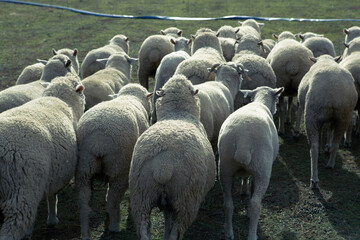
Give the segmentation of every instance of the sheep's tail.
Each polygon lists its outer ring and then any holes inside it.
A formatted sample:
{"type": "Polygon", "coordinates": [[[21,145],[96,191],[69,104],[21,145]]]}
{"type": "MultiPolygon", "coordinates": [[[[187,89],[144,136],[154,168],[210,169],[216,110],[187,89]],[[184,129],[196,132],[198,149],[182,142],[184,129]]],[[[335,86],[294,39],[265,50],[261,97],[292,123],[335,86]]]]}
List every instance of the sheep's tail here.
{"type": "Polygon", "coordinates": [[[164,151],[166,152],[162,152],[155,157],[154,158],[152,162],[152,172],[154,180],[158,183],[163,185],[170,181],[173,175],[174,171],[174,167],[172,159],[174,159],[175,155],[175,153],[170,151],[164,151]]]}
{"type": "Polygon", "coordinates": [[[299,70],[299,64],[294,61],[291,61],[287,63],[286,66],[286,72],[290,75],[294,75],[298,74],[299,70]]]}

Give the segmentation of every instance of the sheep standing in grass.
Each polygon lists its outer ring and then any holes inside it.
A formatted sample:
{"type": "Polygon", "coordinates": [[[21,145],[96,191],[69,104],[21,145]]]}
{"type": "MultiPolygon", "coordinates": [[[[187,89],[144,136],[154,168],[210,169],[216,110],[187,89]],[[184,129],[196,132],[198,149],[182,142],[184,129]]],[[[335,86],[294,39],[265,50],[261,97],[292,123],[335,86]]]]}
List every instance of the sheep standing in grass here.
{"type": "Polygon", "coordinates": [[[289,122],[293,97],[296,97],[299,84],[304,75],[308,72],[313,63],[309,58],[314,56],[312,52],[294,39],[295,35],[290,32],[286,31],[278,35],[278,42],[269,54],[267,59],[274,71],[276,76],[276,87],[285,87],[285,92],[279,99],[279,115],[280,119],[279,132],[281,134],[285,134],[285,119],[289,122]],[[287,109],[284,101],[284,97],[288,97],[288,107],[287,109]]]}
{"type": "Polygon", "coordinates": [[[303,34],[299,34],[299,36],[303,45],[308,48],[313,52],[314,57],[318,57],[321,55],[327,54],[332,56],[335,57],[336,55],[334,46],[331,40],[321,35],[310,32],[307,32],[303,34]]]}
{"type": "Polygon", "coordinates": [[[318,188],[318,184],[319,180],[318,175],[319,139],[322,128],[325,123],[330,123],[330,129],[332,136],[330,150],[330,157],[326,167],[330,168],[334,168],[337,151],[341,140],[351,120],[353,110],[356,104],[358,96],[351,73],[336,63],[333,57],[327,55],[323,55],[318,58],[310,58],[317,63],[312,66],[307,74],[303,78],[299,86],[298,95],[299,104],[298,113],[298,120],[304,111],[305,128],[308,140],[311,147],[310,151],[311,163],[311,188],[318,188]]]}
{"type": "Polygon", "coordinates": [[[234,110],[234,103],[235,97],[240,89],[241,84],[243,79],[241,75],[246,76],[246,70],[242,65],[231,62],[213,65],[208,71],[216,73],[215,81],[210,81],[200,84],[194,85],[195,88],[199,89],[199,96],[201,108],[200,115],[200,120],[204,127],[214,150],[216,153],[218,136],[222,124],[225,120],[234,110]]]}
{"type": "Polygon", "coordinates": [[[214,184],[216,176],[216,169],[214,155],[203,126],[200,122],[200,108],[197,91],[186,77],[181,75],[175,75],[156,93],[161,95],[157,102],[158,122],[151,126],[140,136],[134,148],[129,177],[130,201],[132,213],[137,229],[138,239],[150,239],[150,217],[152,208],[157,207],[164,213],[165,221],[165,232],[164,239],[182,239],[185,232],[196,217],[201,203],[204,199],[206,194],[214,184]]]}
{"type": "Polygon", "coordinates": [[[57,193],[68,184],[74,175],[77,161],[77,146],[75,130],[76,125],[84,110],[84,97],[82,93],[83,87],[76,76],[70,77],[58,77],[51,82],[44,92],[43,96],[16,108],[11,109],[0,114],[0,160],[1,164],[0,173],[0,205],[4,218],[0,233],[0,240],[17,240],[30,235],[36,218],[37,209],[42,198],[46,196],[48,203],[48,214],[47,225],[54,225],[58,223],[57,212],[57,193]]]}
{"type": "Polygon", "coordinates": [[[97,59],[101,59],[108,58],[113,54],[118,53],[124,53],[128,54],[129,50],[129,38],[124,35],[120,34],[119,35],[115,35],[109,42],[110,43],[102,47],[94,49],[88,52],[85,57],[81,65],[81,67],[80,71],[82,79],[83,79],[95,73],[96,72],[105,68],[105,65],[102,63],[97,61],[97,59]]]}
{"type": "MultiPolygon", "coordinates": [[[[171,41],[174,45],[175,49],[175,52],[170,53],[165,56],[161,61],[159,66],[156,71],[155,78],[155,82],[154,93],[161,88],[174,74],[178,65],[183,61],[189,58],[190,47],[191,39],[189,41],[185,38],[181,37],[177,39],[171,39],[171,41]]],[[[156,105],[155,105],[158,95],[154,94],[153,99],[151,119],[152,125],[157,121],[156,110],[156,105]]]]}
{"type": "Polygon", "coordinates": [[[236,31],[236,30],[234,27],[226,25],[224,25],[218,29],[217,34],[218,38],[219,38],[223,53],[223,55],[226,61],[231,61],[235,53],[236,31]]]}
{"type": "Polygon", "coordinates": [[[141,85],[148,89],[149,89],[149,77],[154,77],[157,69],[163,57],[170,53],[174,51],[174,45],[169,41],[173,38],[181,37],[182,31],[179,29],[173,27],[161,31],[161,35],[152,35],[145,39],[140,47],[139,54],[139,61],[138,78],[141,85]]]}
{"type": "Polygon", "coordinates": [[[131,83],[122,88],[113,100],[101,103],[93,107],[83,115],[78,124],[77,132],[79,151],[79,160],[76,173],[76,184],[79,190],[79,197],[81,228],[81,233],[82,239],[90,239],[89,228],[89,213],[90,211],[89,202],[91,195],[91,179],[96,175],[105,176],[109,184],[106,200],[107,201],[106,210],[110,221],[108,227],[110,231],[118,232],[120,224],[120,203],[123,196],[128,187],[128,178],[131,159],[134,146],[138,138],[149,126],[148,120],[150,111],[150,102],[149,97],[153,94],[149,94],[146,89],[139,84],[131,83]]]}
{"type": "MultiPolygon", "coordinates": [[[[360,27],[358,26],[351,26],[353,27],[343,29],[343,30],[345,34],[345,44],[349,44],[352,40],[358,37],[360,37],[360,27]]],[[[348,48],[345,48],[343,54],[343,59],[345,59],[348,55],[348,48]]]]}
{"type": "Polygon", "coordinates": [[[44,88],[40,83],[40,81],[50,82],[53,79],[58,76],[62,76],[71,75],[77,76],[76,72],[72,66],[71,61],[67,56],[62,54],[59,54],[54,56],[47,61],[41,76],[40,80],[39,80],[25,84],[21,84],[10,87],[4,90],[0,91],[0,113],[4,111],[21,105],[42,95],[44,88]]]}
{"type": "MultiPolygon", "coordinates": [[[[16,85],[29,83],[40,79],[45,66],[47,62],[48,61],[42,60],[37,60],[40,62],[25,67],[19,76],[16,82],[16,85]]],[[[63,54],[69,57],[71,61],[72,65],[72,66],[77,74],[79,74],[79,62],[77,56],[78,52],[77,48],[73,50],[66,48],[56,51],[54,48],[52,51],[54,56],[59,54],[63,54]]]]}
{"type": "Polygon", "coordinates": [[[184,75],[194,84],[199,84],[207,81],[211,81],[215,80],[215,73],[209,73],[206,69],[211,68],[214,64],[226,62],[225,61],[220,43],[220,42],[215,32],[210,29],[206,28],[200,28],[197,32],[194,38],[191,50],[192,55],[189,59],[185,60],[179,64],[174,74],[179,74],[184,75]]]}
{"type": "Polygon", "coordinates": [[[234,239],[232,223],[232,217],[234,208],[232,197],[232,189],[234,176],[238,173],[240,177],[245,177],[252,176],[252,194],[250,200],[250,205],[248,211],[248,215],[250,219],[248,239],[257,239],[257,227],[261,209],[261,201],[269,185],[273,163],[278,153],[279,147],[277,130],[273,121],[273,115],[276,110],[276,100],[283,91],[284,87],[275,89],[264,86],[252,90],[242,90],[245,96],[252,98],[253,102],[237,110],[228,117],[223,124],[220,131],[218,144],[219,156],[219,175],[223,193],[225,217],[225,239],[230,240],[234,239]]]}
{"type": "Polygon", "coordinates": [[[98,59],[101,63],[107,67],[93,74],[82,80],[82,82],[85,88],[84,93],[86,97],[86,102],[85,109],[86,111],[97,104],[103,101],[107,101],[112,99],[109,95],[116,94],[123,86],[130,82],[131,64],[137,61],[137,59],[131,58],[125,53],[117,53],[112,55],[108,58],[102,59],[98,59]]]}
{"type": "MultiPolygon", "coordinates": [[[[340,66],[341,66],[348,70],[352,75],[354,79],[355,86],[358,93],[358,99],[357,104],[355,108],[358,112],[359,114],[360,110],[360,38],[356,38],[353,40],[348,44],[344,43],[348,50],[348,56],[340,62],[340,66]]],[[[345,143],[345,147],[351,147],[352,124],[350,124],[346,136],[345,143]]],[[[357,122],[358,128],[356,131],[357,135],[359,133],[359,129],[360,125],[359,122],[359,118],[357,122]]]]}

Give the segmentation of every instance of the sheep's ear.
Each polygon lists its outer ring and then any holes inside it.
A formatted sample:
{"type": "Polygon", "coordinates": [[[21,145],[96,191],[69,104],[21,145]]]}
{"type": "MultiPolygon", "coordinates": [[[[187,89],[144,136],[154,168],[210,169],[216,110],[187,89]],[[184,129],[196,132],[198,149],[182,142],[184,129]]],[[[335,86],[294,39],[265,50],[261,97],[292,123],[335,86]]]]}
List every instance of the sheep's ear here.
{"type": "Polygon", "coordinates": [[[45,88],[47,88],[49,86],[50,82],[40,81],[40,84],[45,88]]]}
{"type": "Polygon", "coordinates": [[[75,87],[75,91],[78,93],[82,92],[84,90],[84,86],[81,84],[80,84],[75,87]]]}
{"type": "Polygon", "coordinates": [[[75,48],[73,51],[73,56],[77,56],[78,52],[79,51],[75,48]]]}
{"type": "MultiPolygon", "coordinates": [[[[298,37],[302,40],[304,40],[304,35],[303,34],[299,34],[298,37]]],[[[295,34],[295,36],[296,36],[296,35],[295,34]]]]}
{"type": "Polygon", "coordinates": [[[219,34],[221,33],[216,33],[216,37],[219,37],[219,34]]]}
{"type": "Polygon", "coordinates": [[[192,39],[195,39],[197,37],[194,35],[192,35],[192,39]]]}
{"type": "Polygon", "coordinates": [[[118,94],[112,94],[108,95],[111,99],[114,99],[118,97],[118,94]]]}
{"type": "Polygon", "coordinates": [[[125,42],[128,42],[129,40],[128,36],[127,38],[126,36],[125,42]]]}
{"type": "Polygon", "coordinates": [[[216,68],[221,64],[218,63],[213,65],[212,66],[211,68],[207,68],[207,69],[209,73],[213,72],[216,73],[217,71],[217,69],[216,68]]]}
{"type": "Polygon", "coordinates": [[[348,44],[344,42],[344,46],[347,48],[349,48],[349,44],[348,44]]]}
{"type": "Polygon", "coordinates": [[[155,94],[159,96],[159,97],[163,97],[165,94],[164,95],[164,91],[161,87],[160,89],[155,91],[155,94]]]}
{"type": "Polygon", "coordinates": [[[146,97],[149,98],[154,94],[152,91],[151,93],[147,93],[146,97]]]}
{"type": "Polygon", "coordinates": [[[109,58],[104,58],[100,59],[96,59],[96,62],[98,62],[104,65],[106,65],[107,62],[109,58]]]}
{"type": "Polygon", "coordinates": [[[240,29],[241,28],[237,28],[235,31],[235,33],[238,33],[240,29]]]}
{"type": "Polygon", "coordinates": [[[256,44],[261,47],[262,51],[265,52],[264,46],[262,41],[260,41],[256,44]]]}
{"type": "Polygon", "coordinates": [[[174,39],[172,38],[171,37],[170,42],[175,45],[176,43],[174,39]]]}
{"type": "Polygon", "coordinates": [[[334,58],[334,60],[335,62],[339,62],[341,60],[342,56],[341,55],[334,58]]]}
{"type": "Polygon", "coordinates": [[[47,63],[47,60],[37,59],[38,62],[43,64],[44,65],[48,64],[47,63]]]}
{"type": "Polygon", "coordinates": [[[195,96],[197,93],[198,95],[199,89],[194,89],[196,90],[192,91],[192,95],[195,96]]]}
{"type": "Polygon", "coordinates": [[[278,35],[274,34],[273,33],[273,37],[276,39],[278,39],[278,35]]]}
{"type": "Polygon", "coordinates": [[[238,22],[241,27],[243,23],[240,21],[238,21],[238,22]]]}
{"type": "Polygon", "coordinates": [[[52,51],[53,55],[57,55],[57,52],[53,47],[52,51]]]}
{"type": "Polygon", "coordinates": [[[139,59],[137,58],[133,58],[129,57],[128,60],[128,61],[130,64],[134,64],[134,63],[138,62],[139,59]]]}
{"type": "Polygon", "coordinates": [[[191,37],[187,42],[187,46],[188,45],[191,43],[193,43],[191,42],[193,41],[191,37]]]}
{"type": "Polygon", "coordinates": [[[314,57],[309,57],[309,59],[315,63],[317,62],[317,59],[314,57]]]}
{"type": "Polygon", "coordinates": [[[177,35],[180,36],[182,35],[182,30],[178,31],[177,35]]]}
{"type": "Polygon", "coordinates": [[[164,31],[165,30],[160,30],[160,32],[162,35],[166,35],[164,31]]]}
{"type": "Polygon", "coordinates": [[[275,89],[275,94],[276,96],[280,96],[281,92],[282,94],[284,90],[284,87],[279,88],[275,89]]]}
{"type": "Polygon", "coordinates": [[[345,28],[343,29],[344,33],[348,35],[349,34],[349,30],[345,28]]]}
{"type": "Polygon", "coordinates": [[[71,60],[69,59],[68,59],[65,64],[65,67],[68,68],[71,64],[71,60]]]}
{"type": "Polygon", "coordinates": [[[263,23],[258,23],[258,25],[261,29],[265,24],[263,23]]]}

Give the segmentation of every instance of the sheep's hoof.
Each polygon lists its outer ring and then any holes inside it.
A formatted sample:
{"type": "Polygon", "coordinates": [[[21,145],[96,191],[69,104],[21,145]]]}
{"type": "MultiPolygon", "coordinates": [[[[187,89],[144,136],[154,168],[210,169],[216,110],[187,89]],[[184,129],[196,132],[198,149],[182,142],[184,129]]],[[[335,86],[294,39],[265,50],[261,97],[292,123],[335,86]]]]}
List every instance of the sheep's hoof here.
{"type": "Polygon", "coordinates": [[[329,163],[326,165],[326,169],[334,169],[334,165],[329,163]]]}
{"type": "Polygon", "coordinates": [[[319,190],[319,187],[318,182],[315,182],[311,180],[310,185],[311,189],[315,190],[319,190]]]}
{"type": "Polygon", "coordinates": [[[298,141],[300,137],[300,135],[299,131],[294,131],[293,136],[294,141],[298,141]]]}
{"type": "Polygon", "coordinates": [[[58,224],[59,222],[58,218],[56,216],[56,218],[52,220],[48,219],[47,222],[47,226],[48,228],[52,228],[58,224]]]}

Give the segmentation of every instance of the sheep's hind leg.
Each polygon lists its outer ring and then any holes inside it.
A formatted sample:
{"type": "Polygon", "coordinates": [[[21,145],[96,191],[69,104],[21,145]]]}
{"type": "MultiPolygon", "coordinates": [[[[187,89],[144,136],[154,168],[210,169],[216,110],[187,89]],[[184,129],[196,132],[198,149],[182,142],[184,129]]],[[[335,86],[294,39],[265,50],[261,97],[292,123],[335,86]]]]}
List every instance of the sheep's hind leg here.
{"type": "Polygon", "coordinates": [[[260,215],[261,211],[261,203],[264,195],[268,187],[270,179],[270,177],[256,175],[254,176],[253,177],[253,192],[252,196],[250,200],[250,204],[248,210],[248,214],[250,221],[249,225],[249,229],[248,240],[256,240],[257,238],[257,228],[260,215]]]}
{"type": "Polygon", "coordinates": [[[48,206],[48,212],[47,225],[50,227],[52,227],[58,224],[59,222],[58,218],[57,217],[57,201],[58,203],[57,195],[55,194],[49,194],[47,198],[48,206]]]}
{"type": "Polygon", "coordinates": [[[232,223],[233,213],[234,208],[233,204],[232,193],[233,179],[233,175],[229,176],[223,176],[220,178],[221,182],[224,204],[223,204],[225,215],[224,229],[225,231],[225,239],[228,240],[233,240],[234,238],[232,223]]]}
{"type": "Polygon", "coordinates": [[[337,127],[334,129],[332,142],[330,152],[330,157],[328,162],[326,166],[328,168],[334,168],[335,164],[336,155],[339,147],[339,144],[341,140],[346,129],[345,129],[342,127],[337,127]]]}
{"type": "Polygon", "coordinates": [[[169,239],[170,234],[171,232],[172,227],[173,229],[173,215],[170,210],[165,209],[164,211],[165,225],[165,230],[164,239],[169,239]]]}
{"type": "Polygon", "coordinates": [[[120,203],[123,196],[128,186],[127,184],[127,180],[121,180],[120,178],[116,178],[114,179],[110,179],[109,187],[108,191],[107,198],[106,210],[108,214],[110,222],[109,223],[108,229],[113,232],[119,232],[120,218],[120,203]]]}
{"type": "Polygon", "coordinates": [[[86,182],[88,183],[82,184],[79,188],[79,194],[78,192],[79,200],[80,215],[81,231],[81,236],[82,240],[89,240],[90,238],[89,223],[89,214],[91,210],[89,203],[91,195],[91,187],[90,180],[86,182]]]}

